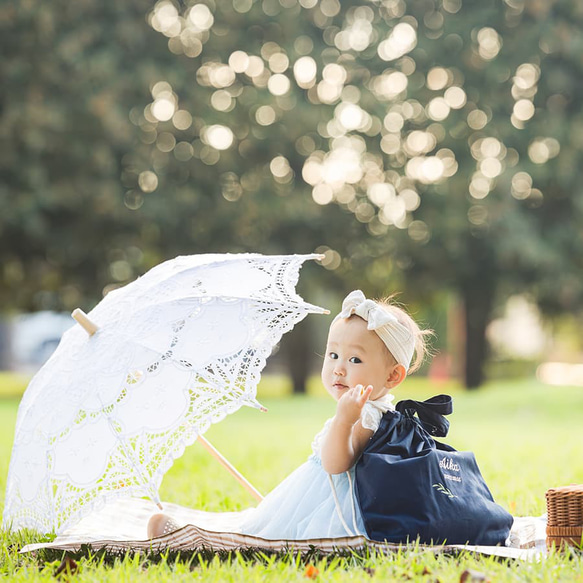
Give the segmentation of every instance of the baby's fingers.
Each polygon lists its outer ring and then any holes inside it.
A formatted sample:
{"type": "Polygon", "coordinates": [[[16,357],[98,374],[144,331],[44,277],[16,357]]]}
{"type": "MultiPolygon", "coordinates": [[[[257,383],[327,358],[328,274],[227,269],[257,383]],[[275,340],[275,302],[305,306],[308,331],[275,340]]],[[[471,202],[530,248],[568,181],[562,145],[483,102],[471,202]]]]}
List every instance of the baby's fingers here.
{"type": "Polygon", "coordinates": [[[359,398],[359,403],[362,405],[367,402],[373,390],[373,386],[369,384],[366,388],[361,386],[360,385],[359,398]]]}

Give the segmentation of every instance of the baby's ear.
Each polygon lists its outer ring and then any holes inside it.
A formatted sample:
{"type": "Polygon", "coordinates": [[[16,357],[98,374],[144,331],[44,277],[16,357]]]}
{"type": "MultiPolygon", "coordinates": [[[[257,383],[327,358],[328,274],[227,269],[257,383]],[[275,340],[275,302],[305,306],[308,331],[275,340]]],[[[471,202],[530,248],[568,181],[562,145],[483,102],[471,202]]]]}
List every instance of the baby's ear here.
{"type": "Polygon", "coordinates": [[[387,388],[392,389],[399,385],[406,377],[407,373],[405,367],[401,364],[397,364],[392,367],[386,384],[387,388]]]}

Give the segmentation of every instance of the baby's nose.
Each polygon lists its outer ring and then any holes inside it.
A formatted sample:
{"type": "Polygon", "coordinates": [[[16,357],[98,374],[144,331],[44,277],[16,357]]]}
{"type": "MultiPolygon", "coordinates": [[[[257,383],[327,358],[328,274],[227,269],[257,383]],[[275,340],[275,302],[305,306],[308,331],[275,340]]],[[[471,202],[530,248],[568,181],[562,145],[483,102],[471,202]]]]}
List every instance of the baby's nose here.
{"type": "Polygon", "coordinates": [[[346,371],[345,367],[342,363],[338,362],[337,363],[334,368],[334,373],[339,376],[345,376],[346,371]]]}

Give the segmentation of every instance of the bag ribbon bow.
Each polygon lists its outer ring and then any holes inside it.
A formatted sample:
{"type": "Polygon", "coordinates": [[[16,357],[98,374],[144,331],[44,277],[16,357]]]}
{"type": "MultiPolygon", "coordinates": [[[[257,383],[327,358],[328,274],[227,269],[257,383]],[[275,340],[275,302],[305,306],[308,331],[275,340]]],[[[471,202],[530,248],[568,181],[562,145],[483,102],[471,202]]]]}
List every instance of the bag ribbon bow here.
{"type": "Polygon", "coordinates": [[[396,404],[396,410],[407,417],[412,419],[420,424],[431,436],[440,437],[446,437],[450,426],[449,422],[444,416],[453,413],[453,402],[451,396],[443,394],[432,397],[424,401],[406,400],[401,401],[396,404]],[[418,419],[414,418],[417,413],[418,419]]]}

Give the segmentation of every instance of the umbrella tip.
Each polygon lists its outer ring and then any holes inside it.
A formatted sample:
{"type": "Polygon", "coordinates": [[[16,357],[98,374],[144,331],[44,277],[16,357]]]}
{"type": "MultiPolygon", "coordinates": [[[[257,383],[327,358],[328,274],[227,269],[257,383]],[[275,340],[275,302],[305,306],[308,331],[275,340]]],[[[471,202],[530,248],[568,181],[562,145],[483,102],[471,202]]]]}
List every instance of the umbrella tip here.
{"type": "Polygon", "coordinates": [[[262,412],[268,412],[268,409],[260,403],[254,398],[253,398],[244,402],[244,404],[257,409],[261,411],[262,412]]]}
{"type": "Polygon", "coordinates": [[[163,511],[164,510],[162,504],[158,502],[156,505],[159,509],[163,511]]]}
{"type": "Polygon", "coordinates": [[[90,320],[85,312],[79,308],[76,308],[71,315],[83,328],[87,332],[90,337],[97,332],[98,328],[96,324],[90,320]]]}

